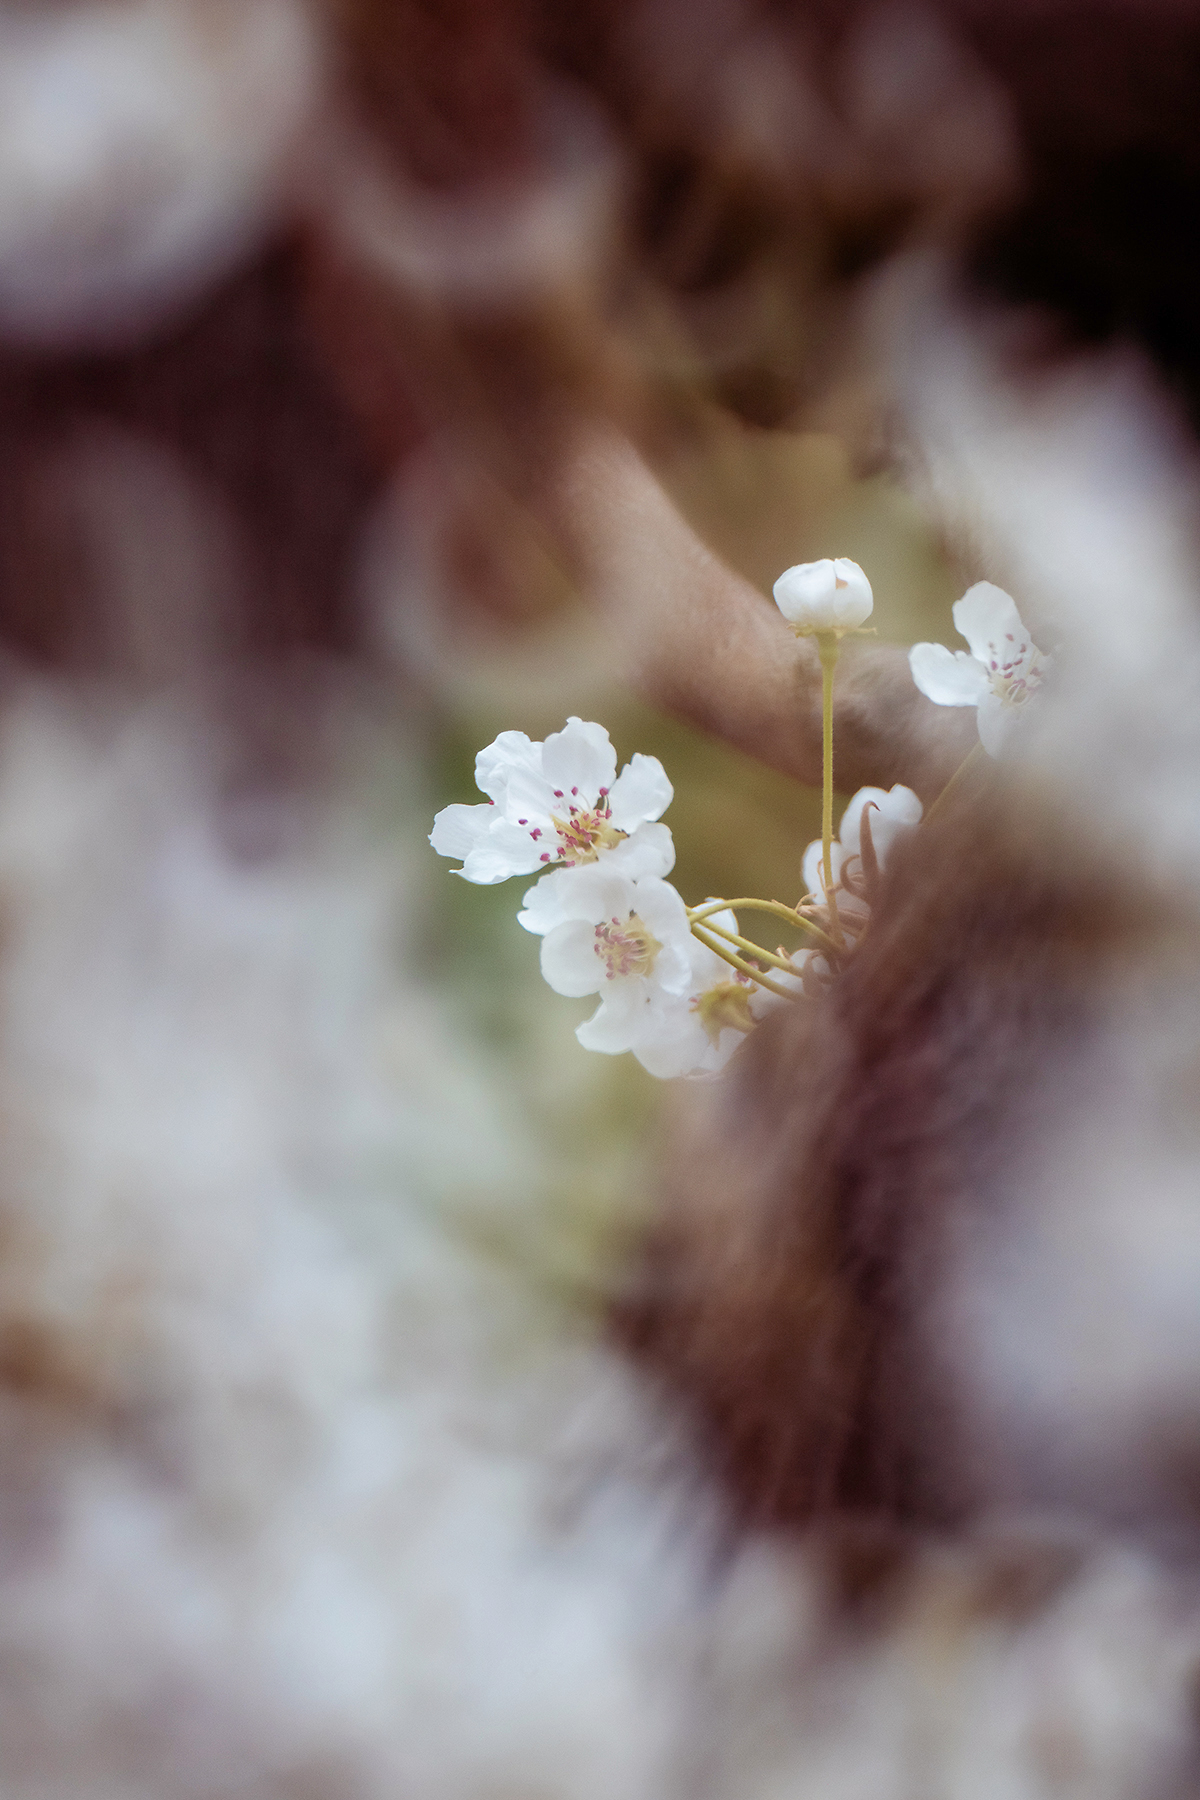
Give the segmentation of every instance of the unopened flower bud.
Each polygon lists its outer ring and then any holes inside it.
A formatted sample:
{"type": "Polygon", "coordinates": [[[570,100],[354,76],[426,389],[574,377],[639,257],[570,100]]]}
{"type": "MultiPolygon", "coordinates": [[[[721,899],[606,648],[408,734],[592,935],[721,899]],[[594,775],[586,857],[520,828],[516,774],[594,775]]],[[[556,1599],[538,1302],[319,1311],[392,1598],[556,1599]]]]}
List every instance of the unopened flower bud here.
{"type": "Polygon", "coordinates": [[[837,558],[796,565],[786,570],[775,582],[773,591],[775,600],[783,616],[792,624],[799,636],[829,631],[843,632],[859,628],[873,611],[873,597],[870,583],[861,568],[848,558],[837,558]]]}

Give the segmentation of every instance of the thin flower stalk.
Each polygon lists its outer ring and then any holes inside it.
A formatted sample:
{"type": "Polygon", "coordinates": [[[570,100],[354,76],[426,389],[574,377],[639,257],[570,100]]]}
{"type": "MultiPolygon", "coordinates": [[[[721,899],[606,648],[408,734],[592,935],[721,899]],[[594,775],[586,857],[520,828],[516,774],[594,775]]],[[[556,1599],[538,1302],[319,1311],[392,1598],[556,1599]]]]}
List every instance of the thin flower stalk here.
{"type": "MultiPolygon", "coordinates": [[[[822,670],[822,835],[804,849],[802,896],[796,905],[754,897],[707,900],[690,908],[668,880],[675,856],[671,830],[661,819],[673,792],[658,759],[636,754],[618,774],[616,752],[603,726],[573,717],[541,743],[517,731],[505,731],[476,758],[476,782],[487,804],[452,803],[437,814],[430,842],[441,854],[462,858],[461,877],[487,886],[521,874],[539,877],[523,894],[517,924],[541,941],[540,968],[549,987],[566,997],[595,997],[597,1010],[575,1028],[582,1046],[604,1054],[630,1053],[654,1077],[714,1078],[778,1001],[818,1000],[837,981],[871,925],[872,906],[886,898],[882,872],[891,846],[921,820],[921,802],[908,787],[861,788],[847,802],[834,838],[833,691],[842,636],[862,634],[873,603],[870,584],[859,566],[842,557],[791,567],[774,584],[775,601],[798,637],[815,637],[822,670]],[[739,931],[742,910],[774,917],[802,936],[800,948],[768,950],[739,931]]],[[[954,615],[973,647],[970,657],[923,645],[913,652],[914,679],[943,704],[978,703],[984,745],[1026,711],[1048,661],[1029,642],[1010,599],[978,584],[954,615]],[[977,654],[986,625],[988,665],[977,654]]],[[[974,756],[950,780],[938,804],[968,775],[974,756]]]]}
{"type": "MultiPolygon", "coordinates": [[[[742,953],[760,960],[768,966],[777,968],[784,972],[795,973],[795,966],[786,955],[770,952],[754,942],[739,935],[728,931],[710,922],[702,927],[706,935],[713,934],[742,953]]],[[[693,925],[693,935],[697,935],[693,925]]]]}
{"type": "MultiPolygon", "coordinates": [[[[711,914],[727,909],[736,910],[741,909],[762,911],[781,918],[795,928],[805,931],[827,953],[837,953],[838,946],[814,919],[780,903],[748,899],[711,903],[701,908],[689,909],[689,917],[693,923],[704,924],[707,929],[714,929],[706,923],[711,914]]],[[[752,948],[758,953],[759,945],[752,948]]]]}
{"type": "Polygon", "coordinates": [[[832,894],[834,882],[831,860],[831,848],[833,837],[833,685],[839,650],[838,635],[833,632],[821,632],[816,635],[822,670],[823,776],[822,821],[822,863],[826,892],[832,894]]]}
{"type": "Polygon", "coordinates": [[[730,966],[747,976],[758,985],[783,998],[793,1000],[795,994],[724,946],[703,927],[693,924],[693,933],[699,941],[730,966]]]}

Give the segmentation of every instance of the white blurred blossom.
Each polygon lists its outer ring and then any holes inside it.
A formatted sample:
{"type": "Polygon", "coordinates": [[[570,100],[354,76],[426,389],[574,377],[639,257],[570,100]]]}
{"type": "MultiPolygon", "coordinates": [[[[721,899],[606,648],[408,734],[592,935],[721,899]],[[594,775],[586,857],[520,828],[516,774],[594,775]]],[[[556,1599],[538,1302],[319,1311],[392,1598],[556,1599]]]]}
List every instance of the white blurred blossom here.
{"type": "Polygon", "coordinates": [[[919,643],[910,650],[910,667],[918,689],[937,704],[957,706],[976,705],[980,740],[991,756],[1000,756],[1013,728],[1045,679],[1052,660],[1037,649],[1010,595],[992,583],[984,581],[974,584],[952,609],[955,627],[970,645],[970,652],[953,652],[941,644],[919,643]]]}
{"type": "Polygon", "coordinates": [[[103,347],[137,339],[214,283],[268,237],[290,210],[297,163],[321,103],[325,60],[312,9],[299,0],[251,0],[215,7],[207,0],[91,0],[87,5],[0,5],[0,330],[22,342],[73,349],[103,347]]]}
{"type": "Polygon", "coordinates": [[[429,841],[440,855],[463,857],[461,873],[469,881],[489,885],[559,863],[572,867],[606,861],[630,878],[666,876],[675,862],[670,829],[658,823],[674,792],[658,759],[638,754],[617,774],[616,754],[604,727],[572,716],[563,730],[538,743],[517,731],[504,731],[476,759],[476,783],[489,798],[485,805],[451,804],[436,815],[429,841]]]}

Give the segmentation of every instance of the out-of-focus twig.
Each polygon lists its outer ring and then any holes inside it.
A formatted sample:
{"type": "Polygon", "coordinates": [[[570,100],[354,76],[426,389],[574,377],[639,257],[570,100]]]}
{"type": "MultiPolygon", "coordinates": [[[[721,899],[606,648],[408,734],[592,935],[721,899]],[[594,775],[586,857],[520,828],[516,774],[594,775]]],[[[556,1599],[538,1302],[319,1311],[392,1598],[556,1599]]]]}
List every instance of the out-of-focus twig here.
{"type": "MultiPolygon", "coordinates": [[[[712,553],[682,518],[631,443],[612,430],[592,425],[579,427],[546,484],[546,516],[587,595],[610,619],[620,659],[631,681],[650,702],[808,784],[821,778],[821,671],[813,643],[796,639],[766,597],[712,553]]],[[[836,780],[842,790],[902,780],[928,801],[942,789],[975,740],[974,716],[930,704],[914,687],[903,648],[861,640],[847,644],[835,692],[836,780]]]]}

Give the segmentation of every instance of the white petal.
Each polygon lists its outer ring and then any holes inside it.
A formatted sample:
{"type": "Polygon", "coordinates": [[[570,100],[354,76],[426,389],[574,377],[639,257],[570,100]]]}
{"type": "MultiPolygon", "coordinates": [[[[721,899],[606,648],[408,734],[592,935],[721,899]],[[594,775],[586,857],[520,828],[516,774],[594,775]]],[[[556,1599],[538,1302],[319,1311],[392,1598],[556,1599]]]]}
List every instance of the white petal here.
{"type": "Polygon", "coordinates": [[[453,804],[440,810],[435,816],[429,842],[438,854],[449,857],[465,858],[488,830],[498,815],[494,805],[485,803],[479,805],[453,804]]]}
{"type": "Polygon", "coordinates": [[[638,885],[606,861],[561,871],[564,878],[559,889],[565,917],[585,920],[592,924],[614,917],[624,920],[637,908],[638,885]]]}
{"type": "Polygon", "coordinates": [[[540,767],[533,768],[522,765],[510,769],[505,786],[498,790],[500,794],[498,805],[507,819],[514,823],[524,820],[529,828],[538,827],[549,837],[554,833],[553,816],[557,811],[562,816],[565,803],[555,799],[549,782],[540,767]]]}
{"type": "Polygon", "coordinates": [[[517,914],[519,924],[536,935],[543,935],[569,920],[584,920],[590,924],[613,918],[624,919],[639,907],[639,888],[623,869],[614,869],[615,851],[598,863],[557,869],[549,872],[523,895],[523,910],[517,914]]]}
{"type": "Polygon", "coordinates": [[[864,808],[871,803],[871,836],[877,859],[882,867],[897,836],[919,823],[924,809],[915,792],[897,783],[890,791],[869,787],[859,790],[848,803],[839,828],[839,838],[848,855],[861,856],[861,822],[864,808]]]}
{"type": "Polygon", "coordinates": [[[571,920],[555,927],[543,938],[540,959],[542,975],[553,990],[566,997],[580,997],[597,992],[607,983],[604,963],[597,954],[594,924],[586,921],[571,920]]]}
{"type": "MultiPolygon", "coordinates": [[[[725,907],[720,911],[709,915],[705,920],[701,921],[702,925],[714,925],[733,934],[738,934],[738,925],[736,913],[732,908],[725,907]]],[[[699,904],[706,907],[715,903],[717,897],[711,897],[699,904]]],[[[710,957],[712,952],[706,952],[710,957]]]]}
{"type": "Polygon", "coordinates": [[[693,937],[693,946],[690,952],[690,978],[688,989],[689,995],[697,995],[721,981],[732,978],[734,971],[727,963],[698,939],[693,937]]]}
{"type": "Polygon", "coordinates": [[[707,1057],[697,1072],[710,1073],[719,1073],[726,1065],[732,1056],[745,1041],[746,1034],[734,1028],[725,1028],[720,1031],[717,1046],[709,1045],[707,1057]]]}
{"type": "Polygon", "coordinates": [[[673,789],[659,759],[639,754],[634,755],[613,783],[609,795],[612,823],[617,829],[630,833],[642,822],[658,820],[673,799],[673,789]]]}
{"type": "Polygon", "coordinates": [[[663,946],[675,942],[688,943],[692,936],[685,903],[675,888],[662,879],[650,878],[636,882],[633,907],[655,937],[663,946]]]}
{"type": "Polygon", "coordinates": [[[675,849],[670,828],[660,823],[642,824],[628,837],[610,849],[601,851],[599,861],[633,879],[667,876],[675,863],[675,849]]]}
{"type": "Polygon", "coordinates": [[[982,663],[965,652],[952,652],[942,644],[920,643],[913,646],[909,653],[910,668],[915,684],[922,693],[937,704],[954,706],[975,705],[988,687],[987,673],[982,663]]]}
{"type": "Polygon", "coordinates": [[[775,581],[772,592],[776,603],[783,616],[795,625],[814,627],[814,621],[831,620],[837,579],[832,559],[821,559],[787,568],[775,581]]]}
{"type": "Polygon", "coordinates": [[[886,799],[881,808],[884,817],[898,825],[917,825],[923,817],[923,805],[914,791],[902,784],[896,783],[889,791],[886,799]]]}
{"type": "Polygon", "coordinates": [[[531,741],[525,733],[505,730],[493,742],[478,753],[475,766],[476,785],[498,803],[502,803],[509,781],[517,770],[540,771],[542,745],[531,741]]]}
{"type": "Polygon", "coordinates": [[[618,1054],[631,1049],[652,1021],[647,984],[641,980],[632,978],[609,986],[597,1011],[576,1029],[577,1040],[586,1048],[608,1054],[618,1054]]]}
{"type": "Polygon", "coordinates": [[[656,957],[652,973],[652,979],[656,987],[664,993],[673,996],[686,996],[690,994],[693,984],[690,932],[689,941],[685,943],[676,942],[665,944],[656,957]]]}
{"type": "MultiPolygon", "coordinates": [[[[732,979],[734,972],[729,964],[693,935],[688,951],[692,972],[690,993],[697,995],[716,983],[732,979]]],[[[732,909],[726,908],[703,921],[700,925],[715,925],[736,934],[738,930],[736,914],[732,909]]]]}
{"type": "MultiPolygon", "coordinates": [[[[732,978],[733,970],[713,951],[693,935],[687,951],[691,972],[688,993],[694,997],[716,983],[732,978]]],[[[736,916],[728,909],[701,923],[706,924],[714,923],[722,925],[727,929],[736,931],[736,916]]]]}
{"type": "MultiPolygon", "coordinates": [[[[858,856],[861,851],[861,818],[863,807],[872,802],[877,809],[887,800],[887,791],[877,787],[867,786],[857,791],[847,804],[840,821],[838,835],[840,843],[847,854],[858,856]]],[[[872,818],[872,827],[876,824],[878,816],[877,811],[872,818]]]]}
{"type": "Polygon", "coordinates": [[[523,895],[523,910],[517,914],[518,923],[532,933],[543,936],[557,926],[566,922],[572,916],[568,905],[570,885],[580,871],[573,869],[559,869],[547,874],[523,895]]]}
{"type": "Polygon", "coordinates": [[[499,809],[489,808],[493,815],[493,822],[488,832],[481,837],[464,862],[462,873],[466,879],[481,884],[492,885],[516,875],[527,875],[540,869],[543,852],[539,841],[532,840],[529,832],[508,824],[504,818],[495,816],[499,809]]]}
{"type": "Polygon", "coordinates": [[[869,580],[859,565],[848,558],[838,558],[833,561],[836,579],[835,601],[839,615],[839,624],[844,628],[855,628],[862,625],[873,611],[873,595],[869,580]]]}
{"type": "MultiPolygon", "coordinates": [[[[806,892],[823,901],[825,891],[823,873],[822,840],[815,840],[806,847],[802,864],[802,876],[806,892]]],[[[830,859],[833,881],[836,886],[846,854],[840,843],[835,840],[831,845],[830,859]]]]}
{"type": "Polygon", "coordinates": [[[955,627],[968,642],[972,655],[988,669],[994,663],[1013,662],[1021,645],[1029,646],[1031,640],[1011,596],[993,583],[983,581],[974,584],[952,609],[955,627]]]}
{"type": "Polygon", "coordinates": [[[897,806],[881,808],[878,813],[873,812],[871,817],[872,841],[880,868],[885,866],[897,840],[915,828],[922,816],[923,809],[917,796],[910,790],[901,788],[900,792],[908,796],[913,805],[902,810],[897,806]]]}
{"type": "Polygon", "coordinates": [[[632,1047],[639,1063],[657,1078],[666,1079],[706,1071],[715,1066],[712,1046],[698,1014],[684,1001],[659,1012],[649,1026],[643,1030],[632,1047]]]}
{"type": "MultiPolygon", "coordinates": [[[[815,953],[811,950],[795,951],[789,959],[793,967],[794,974],[775,969],[770,970],[771,979],[789,992],[799,995],[803,991],[802,970],[815,953]]],[[[788,1003],[783,996],[765,988],[756,987],[750,997],[749,1004],[751,1015],[756,1021],[762,1019],[768,1012],[788,1003]]]]}
{"type": "Polygon", "coordinates": [[[797,565],[785,571],[775,582],[772,593],[782,614],[799,629],[811,632],[829,629],[852,629],[862,624],[873,610],[873,597],[869,582],[860,567],[849,559],[838,558],[797,565]]]}
{"type": "Polygon", "coordinates": [[[574,791],[578,789],[578,798],[589,808],[594,806],[601,787],[612,788],[616,775],[616,755],[606,730],[602,726],[571,716],[563,730],[546,738],[542,751],[542,769],[551,790],[560,793],[565,801],[570,801],[574,791]]]}

